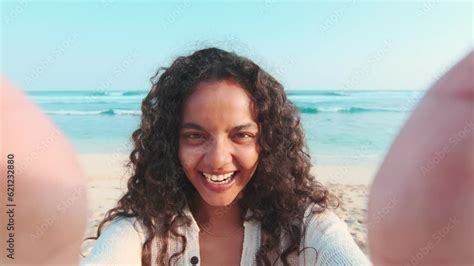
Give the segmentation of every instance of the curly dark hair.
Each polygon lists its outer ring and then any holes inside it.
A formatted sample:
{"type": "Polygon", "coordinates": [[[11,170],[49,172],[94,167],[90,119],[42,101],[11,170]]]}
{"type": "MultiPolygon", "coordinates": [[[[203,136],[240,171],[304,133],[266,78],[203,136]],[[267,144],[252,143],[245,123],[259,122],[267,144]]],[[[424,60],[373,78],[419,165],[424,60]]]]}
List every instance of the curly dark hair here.
{"type": "Polygon", "coordinates": [[[232,80],[238,82],[248,93],[252,100],[257,116],[257,122],[261,131],[258,136],[258,143],[260,150],[258,165],[253,177],[244,189],[243,196],[238,203],[242,209],[251,209],[252,215],[245,220],[256,220],[261,223],[262,235],[262,244],[255,258],[258,265],[272,265],[268,255],[279,247],[282,234],[287,234],[289,241],[288,245],[273,263],[281,260],[284,265],[289,265],[288,256],[292,253],[301,251],[300,243],[304,234],[302,230],[304,211],[313,202],[319,207],[313,209],[312,213],[319,213],[338,205],[337,199],[310,174],[311,160],[304,138],[304,134],[296,107],[286,97],[283,86],[270,75],[249,59],[217,48],[207,48],[195,52],[188,56],[178,57],[169,68],[160,68],[151,79],[152,88],[142,102],[142,113],[140,126],[132,135],[134,147],[130,155],[128,165],[133,170],[128,182],[128,191],[121,197],[116,207],[108,211],[98,227],[97,236],[86,239],[96,239],[100,236],[103,226],[117,217],[135,217],[142,222],[148,233],[142,248],[142,265],[151,265],[151,245],[154,237],[161,237],[163,244],[157,258],[152,258],[159,264],[172,264],[172,260],[184,253],[187,240],[185,236],[178,233],[176,229],[184,224],[178,221],[192,222],[184,215],[184,209],[196,191],[185,175],[178,157],[180,119],[184,104],[199,82],[210,81],[232,80]],[[166,254],[168,238],[171,234],[182,241],[182,250],[175,254],[166,254]]]}

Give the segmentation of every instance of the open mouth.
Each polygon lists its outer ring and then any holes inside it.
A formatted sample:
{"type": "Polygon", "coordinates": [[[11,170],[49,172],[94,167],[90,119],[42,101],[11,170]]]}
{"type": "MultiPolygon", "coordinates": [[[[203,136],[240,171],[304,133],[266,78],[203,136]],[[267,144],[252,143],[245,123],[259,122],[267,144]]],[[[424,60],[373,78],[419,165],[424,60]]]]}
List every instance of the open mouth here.
{"type": "Polygon", "coordinates": [[[235,172],[230,172],[225,174],[219,175],[214,175],[202,172],[200,172],[201,176],[208,182],[212,184],[215,184],[222,185],[230,183],[235,177],[238,172],[239,171],[233,171],[235,172]]]}

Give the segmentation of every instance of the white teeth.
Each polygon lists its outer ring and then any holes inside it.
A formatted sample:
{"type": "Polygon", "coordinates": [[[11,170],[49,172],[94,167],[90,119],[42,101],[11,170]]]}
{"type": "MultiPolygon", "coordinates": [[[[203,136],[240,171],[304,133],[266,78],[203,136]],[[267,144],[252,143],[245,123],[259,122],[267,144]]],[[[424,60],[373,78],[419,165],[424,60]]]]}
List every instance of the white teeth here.
{"type": "Polygon", "coordinates": [[[203,172],[203,174],[206,178],[208,181],[213,182],[217,182],[221,184],[224,184],[230,182],[231,176],[236,172],[231,172],[226,174],[220,175],[216,175],[208,174],[203,172]]]}

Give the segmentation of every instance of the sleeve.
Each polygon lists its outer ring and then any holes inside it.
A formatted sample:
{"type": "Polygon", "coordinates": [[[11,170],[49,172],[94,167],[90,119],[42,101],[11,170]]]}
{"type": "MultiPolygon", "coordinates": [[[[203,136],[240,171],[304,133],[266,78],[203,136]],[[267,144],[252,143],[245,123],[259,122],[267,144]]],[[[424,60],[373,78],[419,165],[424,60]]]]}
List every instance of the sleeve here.
{"type": "Polygon", "coordinates": [[[325,212],[318,214],[311,214],[304,240],[305,248],[306,246],[303,264],[308,265],[372,265],[370,261],[357,245],[349,232],[347,225],[332,212],[326,210],[325,212]]]}
{"type": "Polygon", "coordinates": [[[103,232],[97,240],[92,250],[88,256],[82,260],[80,264],[81,266],[90,265],[141,265],[142,249],[142,237],[133,224],[133,219],[127,218],[119,218],[111,223],[103,232]]]}

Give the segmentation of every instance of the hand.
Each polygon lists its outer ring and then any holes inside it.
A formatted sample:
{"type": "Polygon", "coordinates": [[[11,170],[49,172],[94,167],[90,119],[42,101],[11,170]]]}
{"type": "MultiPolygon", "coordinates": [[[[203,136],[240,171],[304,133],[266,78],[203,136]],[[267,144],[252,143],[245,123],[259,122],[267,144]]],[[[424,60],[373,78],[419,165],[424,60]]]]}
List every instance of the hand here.
{"type": "Polygon", "coordinates": [[[392,146],[376,177],[371,189],[369,203],[368,232],[369,247],[372,260],[375,264],[432,265],[452,265],[474,263],[473,243],[474,235],[474,78],[474,51],[455,66],[430,89],[399,134],[392,146]]]}
{"type": "Polygon", "coordinates": [[[0,161],[1,171],[1,212],[0,217],[2,246],[0,264],[22,264],[47,265],[58,264],[62,265],[77,264],[79,260],[79,252],[84,232],[86,220],[86,190],[85,181],[72,149],[62,134],[37,107],[27,100],[23,93],[3,78],[1,84],[1,142],[2,140],[0,161]],[[7,167],[11,168],[14,167],[13,172],[14,178],[7,176],[7,167]],[[8,164],[7,154],[13,154],[13,160],[8,164]],[[7,224],[13,225],[13,230],[7,230],[7,224]],[[7,251],[5,245],[10,245],[11,249],[7,251]],[[4,206],[15,203],[14,207],[4,206]]]}

